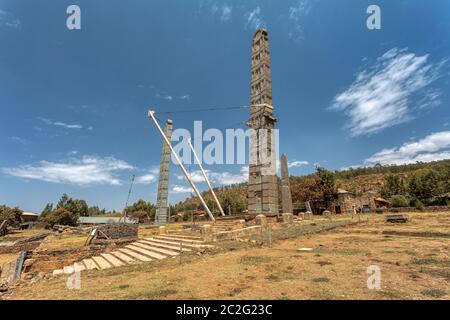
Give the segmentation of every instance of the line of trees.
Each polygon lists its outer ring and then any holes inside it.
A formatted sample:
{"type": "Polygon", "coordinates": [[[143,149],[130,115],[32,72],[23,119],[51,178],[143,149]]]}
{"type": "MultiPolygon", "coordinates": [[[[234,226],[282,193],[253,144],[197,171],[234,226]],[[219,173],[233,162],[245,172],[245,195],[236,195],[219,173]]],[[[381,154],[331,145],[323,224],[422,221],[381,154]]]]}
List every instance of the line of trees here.
{"type": "Polygon", "coordinates": [[[413,206],[421,210],[425,206],[449,205],[450,181],[450,166],[440,171],[434,169],[424,168],[413,171],[407,178],[403,177],[398,174],[386,174],[384,184],[381,190],[381,194],[384,198],[389,199],[393,207],[400,207],[413,206]]]}

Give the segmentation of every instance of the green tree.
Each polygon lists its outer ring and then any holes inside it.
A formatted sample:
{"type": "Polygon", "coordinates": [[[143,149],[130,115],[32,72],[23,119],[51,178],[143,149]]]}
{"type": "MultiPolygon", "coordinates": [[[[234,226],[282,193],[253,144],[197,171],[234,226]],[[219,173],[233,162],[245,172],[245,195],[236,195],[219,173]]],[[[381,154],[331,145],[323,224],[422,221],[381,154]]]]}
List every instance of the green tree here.
{"type": "Polygon", "coordinates": [[[42,211],[40,215],[40,217],[44,217],[51,213],[53,210],[53,204],[51,203],[47,203],[43,210],[42,211]]]}
{"type": "Polygon", "coordinates": [[[436,197],[440,195],[442,191],[440,184],[440,179],[439,175],[435,170],[429,169],[420,169],[413,173],[409,180],[408,187],[408,191],[411,196],[415,199],[419,200],[423,203],[430,203],[434,197],[436,197]]]}
{"type": "Polygon", "coordinates": [[[51,212],[40,218],[40,221],[46,223],[51,227],[52,227],[57,224],[62,225],[76,226],[79,216],[76,214],[66,209],[61,207],[56,209],[51,212]]]}
{"type": "Polygon", "coordinates": [[[19,226],[22,221],[21,217],[23,212],[23,211],[16,207],[15,208],[11,208],[1,204],[0,209],[0,223],[4,221],[2,220],[7,220],[9,225],[14,226],[19,226]]]}
{"type": "Polygon", "coordinates": [[[85,200],[73,199],[66,194],[63,194],[63,195],[58,202],[56,209],[63,208],[71,212],[76,215],[81,216],[88,216],[88,206],[85,200]]]}
{"type": "Polygon", "coordinates": [[[316,174],[320,181],[319,183],[321,191],[323,192],[323,198],[327,207],[331,205],[331,204],[334,200],[334,196],[336,191],[336,184],[335,177],[334,173],[318,166],[316,169],[316,174]]]}
{"type": "Polygon", "coordinates": [[[406,189],[403,181],[398,174],[387,174],[384,178],[384,184],[381,190],[381,193],[382,197],[387,198],[387,199],[395,195],[403,195],[406,193],[406,189]]]}
{"type": "Polygon", "coordinates": [[[154,205],[151,203],[145,201],[141,199],[134,203],[130,206],[126,207],[124,211],[125,211],[128,216],[133,217],[137,217],[142,216],[142,212],[145,212],[145,215],[148,220],[153,221],[155,216],[156,209],[154,205]]]}

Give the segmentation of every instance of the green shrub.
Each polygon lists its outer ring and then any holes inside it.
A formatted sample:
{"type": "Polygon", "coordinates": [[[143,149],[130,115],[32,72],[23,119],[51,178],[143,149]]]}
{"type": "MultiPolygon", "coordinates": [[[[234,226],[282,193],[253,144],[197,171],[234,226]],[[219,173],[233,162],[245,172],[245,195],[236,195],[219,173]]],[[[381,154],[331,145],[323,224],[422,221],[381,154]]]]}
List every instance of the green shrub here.
{"type": "Polygon", "coordinates": [[[401,195],[393,195],[390,199],[391,206],[395,208],[402,207],[408,207],[409,203],[408,199],[405,196],[401,195]]]}

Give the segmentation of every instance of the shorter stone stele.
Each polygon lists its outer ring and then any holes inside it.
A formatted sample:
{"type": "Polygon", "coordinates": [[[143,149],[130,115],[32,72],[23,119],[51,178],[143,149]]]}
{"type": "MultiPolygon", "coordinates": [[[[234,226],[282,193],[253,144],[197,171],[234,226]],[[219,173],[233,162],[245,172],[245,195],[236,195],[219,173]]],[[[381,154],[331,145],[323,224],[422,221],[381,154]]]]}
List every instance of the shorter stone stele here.
{"type": "Polygon", "coordinates": [[[166,234],[166,227],[164,226],[160,226],[159,229],[159,234],[161,235],[166,234]]]}
{"type": "Polygon", "coordinates": [[[307,211],[305,214],[305,219],[308,220],[312,219],[313,214],[312,213],[311,211],[307,211]]]}
{"type": "Polygon", "coordinates": [[[293,214],[291,213],[283,213],[282,216],[283,219],[283,223],[288,224],[292,224],[293,222],[293,214]]]}

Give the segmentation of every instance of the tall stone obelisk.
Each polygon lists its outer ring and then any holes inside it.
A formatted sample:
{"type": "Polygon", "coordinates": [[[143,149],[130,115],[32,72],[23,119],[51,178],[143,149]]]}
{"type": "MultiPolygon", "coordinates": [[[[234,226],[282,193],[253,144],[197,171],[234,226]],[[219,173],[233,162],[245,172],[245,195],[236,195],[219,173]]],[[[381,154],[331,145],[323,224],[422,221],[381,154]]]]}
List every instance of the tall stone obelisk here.
{"type": "MultiPolygon", "coordinates": [[[[162,225],[168,223],[168,193],[169,175],[170,165],[171,153],[170,149],[167,144],[163,140],[162,154],[161,156],[158,189],[156,208],[155,221],[155,225],[162,225]]],[[[164,133],[168,140],[171,141],[172,132],[173,130],[173,124],[172,120],[166,120],[165,126],[164,133]]]]}
{"type": "Polygon", "coordinates": [[[274,128],[277,120],[274,115],[272,101],[272,79],[271,75],[269,43],[267,30],[263,29],[258,29],[254,35],[252,45],[251,91],[250,118],[247,124],[251,128],[250,141],[250,157],[249,172],[248,195],[248,212],[251,214],[278,214],[278,182],[276,174],[275,141],[274,128]]]}
{"type": "Polygon", "coordinates": [[[285,154],[284,154],[280,157],[281,175],[281,196],[282,212],[285,213],[293,213],[293,209],[292,198],[289,179],[288,164],[287,158],[285,154]]]}

